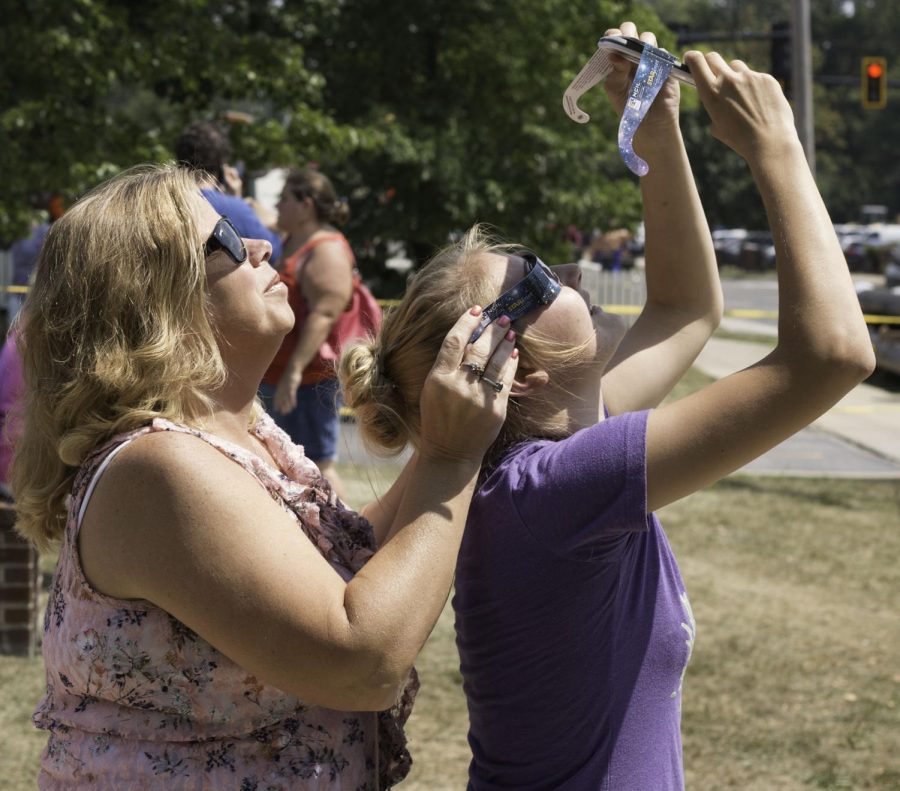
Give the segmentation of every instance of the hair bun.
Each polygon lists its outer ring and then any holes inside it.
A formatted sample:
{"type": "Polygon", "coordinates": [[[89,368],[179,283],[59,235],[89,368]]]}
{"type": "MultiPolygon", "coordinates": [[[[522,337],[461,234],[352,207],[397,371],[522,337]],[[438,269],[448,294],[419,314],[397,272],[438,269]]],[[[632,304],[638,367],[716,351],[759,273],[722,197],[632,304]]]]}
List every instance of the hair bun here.
{"type": "Polygon", "coordinates": [[[375,339],[364,339],[344,347],[338,367],[338,375],[345,404],[353,410],[363,438],[368,448],[373,451],[393,455],[403,450],[409,439],[408,428],[400,416],[402,409],[402,393],[386,374],[381,364],[380,345],[375,339]]]}

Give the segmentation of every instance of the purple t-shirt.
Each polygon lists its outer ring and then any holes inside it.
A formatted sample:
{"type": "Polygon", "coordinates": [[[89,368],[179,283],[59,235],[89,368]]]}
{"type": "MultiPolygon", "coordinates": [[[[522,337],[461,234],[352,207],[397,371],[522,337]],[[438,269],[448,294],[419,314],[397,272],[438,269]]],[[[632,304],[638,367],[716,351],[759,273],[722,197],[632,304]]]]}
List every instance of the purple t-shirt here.
{"type": "Polygon", "coordinates": [[[693,644],[695,626],[681,576],[659,520],[646,512],[645,436],[648,411],[611,417],[562,441],[537,440],[517,445],[483,481],[473,500],[458,562],[454,600],[458,646],[470,719],[470,790],[545,789],[632,791],[683,789],[680,725],[681,681],[693,644]]]}

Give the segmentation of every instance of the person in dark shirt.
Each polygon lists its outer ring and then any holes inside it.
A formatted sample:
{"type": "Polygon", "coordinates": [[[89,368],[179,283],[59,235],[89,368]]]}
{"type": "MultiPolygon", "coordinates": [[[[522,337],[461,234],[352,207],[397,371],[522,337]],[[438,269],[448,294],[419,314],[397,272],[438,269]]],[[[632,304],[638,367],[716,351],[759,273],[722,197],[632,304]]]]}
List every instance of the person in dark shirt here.
{"type": "Polygon", "coordinates": [[[178,162],[208,176],[215,185],[202,189],[203,195],[218,213],[229,218],[242,237],[267,240],[272,246],[272,264],[277,266],[280,261],[282,245],[280,235],[261,220],[262,208],[253,201],[242,197],[242,182],[237,170],[229,164],[231,146],[227,136],[219,126],[211,122],[200,121],[189,124],[176,141],[175,154],[178,162]]]}

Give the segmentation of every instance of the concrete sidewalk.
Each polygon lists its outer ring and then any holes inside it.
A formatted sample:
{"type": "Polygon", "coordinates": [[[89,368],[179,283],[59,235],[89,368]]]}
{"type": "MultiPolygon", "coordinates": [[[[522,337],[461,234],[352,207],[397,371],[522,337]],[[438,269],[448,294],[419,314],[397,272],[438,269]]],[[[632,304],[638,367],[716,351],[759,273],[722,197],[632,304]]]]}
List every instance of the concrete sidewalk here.
{"type": "MultiPolygon", "coordinates": [[[[745,471],[763,474],[834,475],[852,477],[900,477],[900,394],[865,383],[858,386],[813,424],[746,467],[745,471]]],[[[711,377],[721,378],[751,365],[770,353],[772,346],[767,344],[712,338],[698,358],[694,366],[711,377]]],[[[726,329],[737,330],[736,326],[725,324],[726,329]]]]}
{"type": "MultiPolygon", "coordinates": [[[[900,478],[900,393],[862,383],[819,420],[743,468],[742,472],[758,475],[790,475],[823,477],[900,478]]],[[[713,378],[721,378],[755,363],[771,351],[773,345],[712,338],[694,366],[713,378]]],[[[370,467],[376,475],[378,468],[405,462],[409,454],[408,450],[398,458],[383,459],[368,453],[360,440],[356,423],[349,421],[341,424],[340,458],[342,462],[370,467]]],[[[762,335],[760,323],[726,319],[722,328],[734,332],[752,332],[762,335]]]]}

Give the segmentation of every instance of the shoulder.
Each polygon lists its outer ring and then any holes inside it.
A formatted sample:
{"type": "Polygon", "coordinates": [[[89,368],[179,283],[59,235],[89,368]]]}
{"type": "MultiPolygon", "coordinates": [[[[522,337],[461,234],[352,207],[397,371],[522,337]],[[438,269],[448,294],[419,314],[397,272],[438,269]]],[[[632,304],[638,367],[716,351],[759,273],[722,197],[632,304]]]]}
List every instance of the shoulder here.
{"type": "Polygon", "coordinates": [[[646,430],[649,411],[637,411],[608,417],[591,426],[559,439],[535,439],[522,442],[512,447],[506,452],[498,466],[511,472],[552,475],[557,474],[566,475],[571,468],[588,466],[595,473],[611,467],[618,468],[625,461],[639,461],[642,465],[645,454],[646,430]]]}
{"type": "Polygon", "coordinates": [[[320,231],[310,239],[309,244],[311,260],[321,260],[342,261],[353,260],[353,253],[348,241],[344,235],[335,231],[320,231]]]}
{"type": "Polygon", "coordinates": [[[242,199],[236,196],[230,195],[220,191],[212,189],[205,189],[201,192],[208,202],[221,214],[227,214],[231,211],[236,211],[241,212],[244,208],[248,208],[242,199]]]}
{"type": "Polygon", "coordinates": [[[105,594],[121,598],[146,598],[156,601],[154,594],[170,572],[175,553],[208,553],[224,534],[221,527],[254,519],[277,519],[285,513],[253,475],[200,437],[177,431],[155,431],[136,438],[116,456],[99,479],[87,505],[78,534],[83,570],[93,586],[105,594]]]}
{"type": "Polygon", "coordinates": [[[227,491],[229,500],[235,496],[250,496],[261,489],[259,484],[244,468],[208,442],[194,434],[173,430],[160,430],[141,436],[120,453],[98,483],[96,498],[109,501],[125,512],[153,513],[161,517],[164,513],[189,507],[196,512],[203,510],[203,504],[214,500],[227,491]]]}
{"type": "Polygon", "coordinates": [[[346,240],[324,238],[309,251],[309,257],[303,265],[303,283],[312,289],[335,291],[345,295],[351,290],[355,261],[346,240]]]}
{"type": "Polygon", "coordinates": [[[226,216],[231,220],[242,237],[267,239],[271,241],[278,236],[265,227],[259,219],[253,209],[243,198],[212,190],[204,190],[203,194],[218,213],[226,216]]]}

